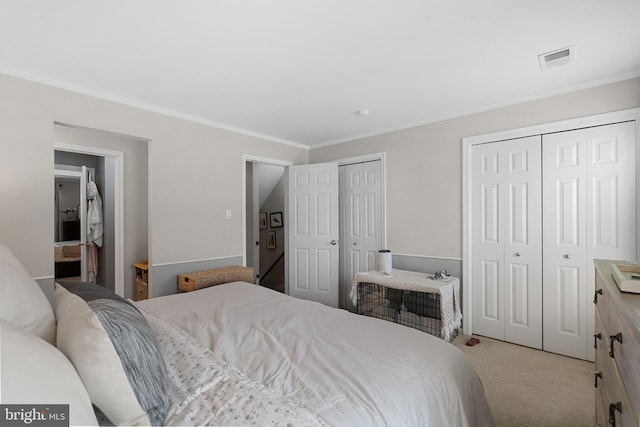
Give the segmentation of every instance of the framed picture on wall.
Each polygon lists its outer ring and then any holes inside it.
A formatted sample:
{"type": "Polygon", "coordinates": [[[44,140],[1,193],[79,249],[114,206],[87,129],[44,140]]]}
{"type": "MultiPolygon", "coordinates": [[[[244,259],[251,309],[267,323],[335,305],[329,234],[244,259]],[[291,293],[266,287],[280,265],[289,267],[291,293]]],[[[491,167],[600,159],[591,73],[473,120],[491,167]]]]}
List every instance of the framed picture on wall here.
{"type": "Polygon", "coordinates": [[[266,212],[260,212],[259,215],[259,229],[266,229],[267,227],[267,216],[266,212]]]}
{"type": "Polygon", "coordinates": [[[270,214],[270,226],[271,228],[275,228],[282,227],[283,226],[282,213],[283,212],[276,212],[270,214]]]}
{"type": "Polygon", "coordinates": [[[271,231],[267,232],[266,233],[266,247],[269,249],[275,249],[276,247],[276,237],[275,232],[271,231]]]}

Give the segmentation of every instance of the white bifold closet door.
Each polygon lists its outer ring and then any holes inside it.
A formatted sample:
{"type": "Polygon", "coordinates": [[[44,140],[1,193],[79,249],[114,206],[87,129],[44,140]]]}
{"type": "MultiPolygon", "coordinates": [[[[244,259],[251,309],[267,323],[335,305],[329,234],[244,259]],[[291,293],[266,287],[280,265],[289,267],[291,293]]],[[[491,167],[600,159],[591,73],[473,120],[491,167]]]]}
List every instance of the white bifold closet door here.
{"type": "Polygon", "coordinates": [[[472,149],[472,239],[473,323],[474,333],[536,348],[542,348],[542,300],[541,201],[541,135],[475,146],[472,149]]]}
{"type": "Polygon", "coordinates": [[[340,191],[340,231],[342,244],[341,249],[341,292],[340,307],[353,311],[356,310],[349,297],[352,282],[356,273],[376,270],[376,252],[383,248],[384,241],[383,236],[384,226],[383,222],[382,179],[382,168],[380,159],[373,161],[344,165],[339,167],[340,191]]]}
{"type": "Polygon", "coordinates": [[[544,350],[593,361],[593,319],[594,271],[593,260],[597,258],[634,261],[636,257],[636,185],[635,122],[622,123],[543,135],[543,241],[544,350]]]}

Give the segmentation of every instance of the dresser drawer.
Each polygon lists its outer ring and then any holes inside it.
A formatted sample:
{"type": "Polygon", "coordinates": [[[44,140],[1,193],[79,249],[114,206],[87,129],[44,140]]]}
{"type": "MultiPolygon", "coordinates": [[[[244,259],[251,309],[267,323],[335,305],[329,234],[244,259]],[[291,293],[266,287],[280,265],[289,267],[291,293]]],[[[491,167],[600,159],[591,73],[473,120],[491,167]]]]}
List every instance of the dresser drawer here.
{"type": "Polygon", "coordinates": [[[601,423],[604,418],[604,425],[611,427],[610,418],[611,413],[615,416],[615,426],[619,427],[638,426],[638,419],[634,408],[631,402],[634,402],[628,394],[618,368],[617,357],[618,343],[614,343],[614,352],[615,358],[610,357],[609,353],[611,349],[609,337],[610,333],[606,329],[603,324],[599,311],[596,311],[595,320],[595,335],[601,334],[602,340],[596,339],[597,346],[596,353],[596,363],[595,365],[596,375],[602,375],[597,378],[596,399],[596,417],[597,423],[601,423]],[[615,405],[615,409],[611,412],[611,405],[615,405]]]}
{"type": "Polygon", "coordinates": [[[596,270],[594,302],[596,309],[600,314],[603,323],[608,330],[609,323],[611,299],[610,288],[604,283],[608,278],[604,278],[600,275],[607,274],[596,270]]]}
{"type": "Polygon", "coordinates": [[[606,410],[605,412],[604,404],[602,396],[601,389],[596,389],[596,427],[604,427],[608,426],[608,414],[606,410]]]}
{"type": "Polygon", "coordinates": [[[640,427],[640,295],[620,292],[611,275],[611,265],[621,261],[596,260],[596,312],[594,329],[595,333],[594,340],[597,346],[596,353],[596,379],[598,383],[596,390],[596,418],[599,426],[604,422],[606,426],[640,427]]]}
{"type": "Polygon", "coordinates": [[[604,417],[607,421],[607,425],[618,427],[639,427],[638,419],[633,411],[629,398],[625,391],[621,378],[616,370],[605,369],[603,373],[601,393],[603,404],[602,409],[604,412],[604,417]],[[610,422],[614,416],[614,423],[610,422]]]}
{"type": "Polygon", "coordinates": [[[610,336],[619,334],[623,343],[609,339],[609,342],[613,342],[613,353],[616,364],[620,374],[624,381],[625,388],[630,400],[634,406],[633,409],[637,418],[640,412],[640,338],[638,335],[638,329],[631,324],[631,320],[621,311],[612,310],[610,314],[610,326],[607,330],[610,336]]]}

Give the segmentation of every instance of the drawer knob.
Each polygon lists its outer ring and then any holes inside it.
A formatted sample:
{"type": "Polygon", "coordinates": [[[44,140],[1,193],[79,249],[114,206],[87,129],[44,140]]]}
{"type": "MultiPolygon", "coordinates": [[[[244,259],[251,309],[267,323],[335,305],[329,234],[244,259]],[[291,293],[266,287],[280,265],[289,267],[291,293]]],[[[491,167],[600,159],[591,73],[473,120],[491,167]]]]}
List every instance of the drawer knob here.
{"type": "Polygon", "coordinates": [[[594,334],[594,349],[597,349],[597,341],[598,339],[602,339],[602,334],[600,333],[596,333],[598,334],[594,334]]]}
{"type": "Polygon", "coordinates": [[[620,401],[619,401],[615,403],[611,403],[609,406],[609,424],[613,427],[615,427],[616,423],[615,411],[617,410],[617,411],[621,413],[622,406],[620,401]]]}
{"type": "Polygon", "coordinates": [[[599,289],[595,291],[593,303],[596,304],[597,304],[598,300],[598,295],[602,295],[603,294],[603,290],[601,289],[599,289]]]}
{"type": "Polygon", "coordinates": [[[609,355],[611,358],[615,358],[614,349],[614,345],[615,341],[617,341],[622,344],[622,335],[620,331],[618,334],[610,336],[610,348],[609,355]]]}
{"type": "Polygon", "coordinates": [[[598,388],[598,378],[602,379],[602,372],[597,372],[594,374],[595,380],[594,387],[597,388],[598,388]]]}

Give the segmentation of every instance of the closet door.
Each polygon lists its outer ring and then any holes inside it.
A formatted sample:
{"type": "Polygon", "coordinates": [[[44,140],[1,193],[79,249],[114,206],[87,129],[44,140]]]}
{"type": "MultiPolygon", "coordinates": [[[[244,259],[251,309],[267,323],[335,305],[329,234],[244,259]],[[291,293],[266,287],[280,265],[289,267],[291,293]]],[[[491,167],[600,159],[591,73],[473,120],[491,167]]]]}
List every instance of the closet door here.
{"type": "Polygon", "coordinates": [[[381,160],[340,166],[341,214],[341,264],[343,288],[341,292],[341,307],[355,310],[348,296],[351,288],[351,283],[357,272],[376,270],[376,252],[383,248],[383,226],[382,177],[381,160]]]}
{"type": "Polygon", "coordinates": [[[472,209],[474,213],[472,221],[472,239],[473,325],[475,333],[541,349],[542,341],[541,230],[540,136],[519,139],[474,146],[472,150],[472,209]]]}
{"type": "Polygon", "coordinates": [[[633,122],[617,124],[543,135],[543,173],[544,269],[543,273],[544,293],[544,350],[593,361],[593,312],[594,272],[593,259],[598,258],[634,261],[636,254],[636,236],[635,213],[636,208],[635,145],[635,126],[633,122]]]}

